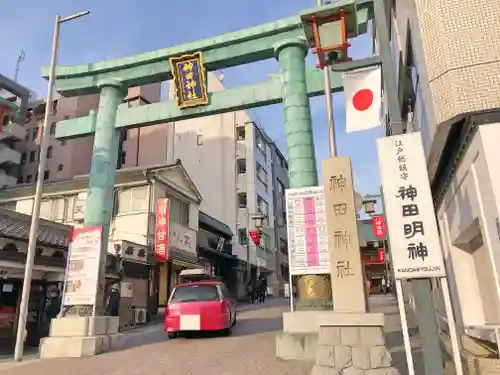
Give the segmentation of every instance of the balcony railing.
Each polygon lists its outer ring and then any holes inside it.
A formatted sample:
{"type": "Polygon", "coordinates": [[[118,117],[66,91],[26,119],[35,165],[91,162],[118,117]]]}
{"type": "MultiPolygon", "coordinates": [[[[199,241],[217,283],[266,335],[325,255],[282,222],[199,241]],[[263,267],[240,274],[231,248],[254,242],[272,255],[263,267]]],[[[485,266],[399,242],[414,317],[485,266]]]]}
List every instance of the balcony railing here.
{"type": "Polygon", "coordinates": [[[10,123],[6,125],[3,127],[3,131],[0,135],[0,141],[8,139],[15,140],[23,140],[26,134],[26,129],[22,126],[18,124],[11,122],[10,123]]]}
{"type": "Polygon", "coordinates": [[[9,164],[14,164],[19,165],[21,161],[21,153],[15,150],[11,149],[5,145],[0,145],[0,165],[9,164]]]}

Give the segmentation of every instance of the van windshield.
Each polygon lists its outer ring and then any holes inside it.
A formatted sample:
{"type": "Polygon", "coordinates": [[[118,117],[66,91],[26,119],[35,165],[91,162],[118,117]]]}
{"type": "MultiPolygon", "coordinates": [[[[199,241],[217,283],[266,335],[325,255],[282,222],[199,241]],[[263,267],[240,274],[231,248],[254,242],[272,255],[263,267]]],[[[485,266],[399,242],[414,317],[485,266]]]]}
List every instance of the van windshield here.
{"type": "Polygon", "coordinates": [[[187,285],[185,286],[180,286],[176,288],[171,299],[172,303],[192,302],[209,301],[219,301],[219,294],[216,285],[187,285]]]}

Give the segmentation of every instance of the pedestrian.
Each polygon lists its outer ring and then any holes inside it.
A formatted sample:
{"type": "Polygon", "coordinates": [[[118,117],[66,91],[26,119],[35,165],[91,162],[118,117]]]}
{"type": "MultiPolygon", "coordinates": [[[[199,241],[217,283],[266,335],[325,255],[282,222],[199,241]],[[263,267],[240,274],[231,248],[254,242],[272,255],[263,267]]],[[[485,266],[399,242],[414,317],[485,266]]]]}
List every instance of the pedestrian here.
{"type": "Polygon", "coordinates": [[[261,276],[261,287],[260,302],[263,303],[265,302],[265,300],[267,292],[267,279],[261,276]]]}
{"type": "Polygon", "coordinates": [[[44,325],[44,330],[47,335],[50,331],[51,320],[57,317],[61,309],[61,302],[62,302],[59,289],[56,287],[50,287],[48,290],[48,296],[44,311],[43,317],[44,325]]]}
{"type": "Polygon", "coordinates": [[[253,304],[254,300],[253,296],[254,292],[252,282],[250,281],[247,286],[247,303],[249,304],[253,304]]]}
{"type": "Polygon", "coordinates": [[[386,295],[387,293],[387,283],[385,277],[383,279],[382,277],[381,284],[382,293],[386,295]]]}
{"type": "Polygon", "coordinates": [[[113,284],[111,289],[111,293],[108,299],[108,302],[106,308],[106,312],[108,316],[112,316],[114,317],[119,316],[120,301],[121,299],[120,288],[118,284],[113,284]]]}

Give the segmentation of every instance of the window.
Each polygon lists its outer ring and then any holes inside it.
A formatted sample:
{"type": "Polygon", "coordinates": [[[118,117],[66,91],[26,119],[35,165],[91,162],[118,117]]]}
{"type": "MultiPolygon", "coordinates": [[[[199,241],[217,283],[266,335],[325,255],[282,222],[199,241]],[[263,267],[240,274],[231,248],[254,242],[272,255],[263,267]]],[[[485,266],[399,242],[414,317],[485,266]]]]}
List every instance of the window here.
{"type": "Polygon", "coordinates": [[[122,132],[122,138],[123,142],[127,141],[128,139],[128,132],[125,128],[122,132]]]}
{"type": "Polygon", "coordinates": [[[50,134],[53,135],[56,133],[56,124],[57,123],[53,122],[50,127],[50,134]]]}
{"type": "Polygon", "coordinates": [[[40,212],[40,217],[45,219],[59,221],[63,221],[65,209],[65,198],[57,198],[55,199],[49,199],[41,201],[40,212]]]}
{"type": "Polygon", "coordinates": [[[237,162],[237,173],[240,174],[246,174],[246,159],[238,159],[237,162]]]}
{"type": "Polygon", "coordinates": [[[211,301],[219,301],[219,295],[218,290],[216,285],[195,285],[189,286],[182,286],[176,287],[170,301],[176,303],[188,302],[211,301]]]}
{"type": "Polygon", "coordinates": [[[265,158],[266,156],[266,144],[262,134],[261,134],[259,130],[256,129],[255,138],[256,143],[257,147],[262,153],[265,158]]]}
{"type": "Polygon", "coordinates": [[[19,176],[17,182],[17,184],[22,184],[24,182],[24,178],[23,176],[19,176]]]}
{"type": "Polygon", "coordinates": [[[247,193],[238,193],[238,204],[239,208],[246,208],[247,206],[247,193]]]}
{"type": "Polygon", "coordinates": [[[21,165],[26,164],[27,158],[27,153],[25,152],[24,151],[21,155],[21,165]]]}
{"type": "Polygon", "coordinates": [[[117,193],[117,200],[118,204],[117,213],[119,214],[123,214],[139,212],[148,212],[148,190],[146,186],[142,186],[140,187],[130,188],[122,190],[117,193]]]}
{"type": "Polygon", "coordinates": [[[50,145],[47,149],[47,155],[46,155],[49,160],[52,156],[53,147],[51,146],[50,145]]]}
{"type": "Polygon", "coordinates": [[[203,135],[199,134],[197,136],[197,144],[198,146],[203,144],[203,135]]]}
{"type": "Polygon", "coordinates": [[[120,164],[123,165],[125,164],[126,160],[126,151],[122,151],[121,153],[121,157],[120,164]]]}
{"type": "Polygon", "coordinates": [[[169,198],[169,208],[170,218],[175,222],[188,227],[189,221],[189,203],[173,198],[169,198]]]}
{"type": "Polygon", "coordinates": [[[258,163],[256,163],[256,174],[257,178],[260,182],[266,186],[267,186],[267,171],[258,163]]]}
{"type": "Polygon", "coordinates": [[[31,183],[33,178],[32,179],[32,175],[27,175],[26,179],[26,183],[31,183]]]}
{"type": "Polygon", "coordinates": [[[238,229],[238,240],[240,245],[248,246],[249,240],[246,228],[240,228],[242,229],[238,229]]]}
{"type": "Polygon", "coordinates": [[[258,212],[266,216],[268,215],[268,204],[261,196],[257,195],[257,208],[258,212]]]}
{"type": "Polygon", "coordinates": [[[66,144],[66,140],[61,140],[60,143],[61,141],[61,146],[65,146],[66,144]]]}
{"type": "Polygon", "coordinates": [[[284,240],[280,238],[280,252],[283,254],[287,255],[288,253],[287,242],[284,240]]]}
{"type": "Polygon", "coordinates": [[[50,171],[46,170],[45,172],[44,170],[44,181],[47,181],[50,177],[50,171]]]}
{"type": "Polygon", "coordinates": [[[236,132],[237,140],[240,141],[244,141],[245,139],[246,134],[245,131],[245,127],[243,126],[241,126],[236,128],[236,132]]]}
{"type": "Polygon", "coordinates": [[[270,239],[269,235],[268,235],[262,231],[260,231],[259,234],[260,239],[260,243],[259,247],[268,251],[272,250],[271,249],[270,243],[270,239]]]}
{"type": "Polygon", "coordinates": [[[36,155],[36,151],[30,151],[29,162],[31,163],[35,161],[36,155]]]}

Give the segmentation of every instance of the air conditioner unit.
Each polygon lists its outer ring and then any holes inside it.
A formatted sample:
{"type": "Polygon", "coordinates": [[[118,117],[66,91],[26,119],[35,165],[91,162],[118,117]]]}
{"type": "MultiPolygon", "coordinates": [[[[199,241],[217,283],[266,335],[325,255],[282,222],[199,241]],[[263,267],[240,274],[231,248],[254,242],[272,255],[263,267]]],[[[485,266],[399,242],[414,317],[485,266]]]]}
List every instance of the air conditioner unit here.
{"type": "Polygon", "coordinates": [[[138,324],[145,324],[146,322],[146,309],[144,308],[136,308],[135,311],[135,323],[138,324]]]}

